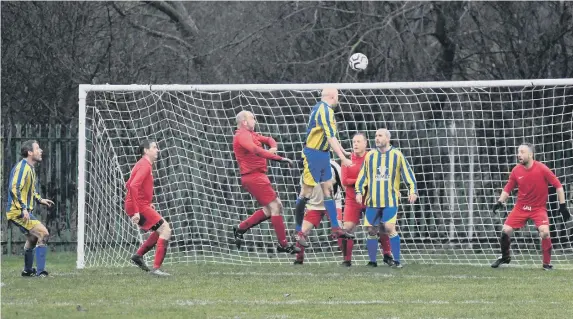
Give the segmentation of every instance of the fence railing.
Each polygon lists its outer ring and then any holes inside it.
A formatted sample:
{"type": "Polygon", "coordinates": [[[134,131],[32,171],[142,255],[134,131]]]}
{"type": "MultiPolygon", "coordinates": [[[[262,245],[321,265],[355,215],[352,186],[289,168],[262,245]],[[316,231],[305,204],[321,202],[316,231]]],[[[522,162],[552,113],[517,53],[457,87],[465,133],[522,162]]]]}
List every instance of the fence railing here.
{"type": "Polygon", "coordinates": [[[21,158],[20,153],[21,144],[25,141],[30,139],[37,140],[43,152],[42,161],[36,167],[36,172],[39,180],[41,197],[52,199],[56,204],[50,208],[38,207],[33,214],[47,226],[50,233],[49,244],[52,250],[74,250],[76,245],[77,211],[77,159],[78,131],[77,124],[63,125],[29,125],[15,124],[3,127],[0,149],[2,153],[0,157],[2,164],[2,187],[0,196],[2,208],[1,221],[1,230],[2,254],[8,254],[19,253],[23,248],[25,238],[16,227],[9,225],[6,219],[8,179],[12,168],[21,158]]]}

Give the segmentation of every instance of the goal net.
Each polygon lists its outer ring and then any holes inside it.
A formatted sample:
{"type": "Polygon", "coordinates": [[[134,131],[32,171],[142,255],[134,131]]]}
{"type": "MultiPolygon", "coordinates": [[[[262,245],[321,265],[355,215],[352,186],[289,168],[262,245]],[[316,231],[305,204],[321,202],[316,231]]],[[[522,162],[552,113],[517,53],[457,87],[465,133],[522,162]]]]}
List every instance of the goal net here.
{"type": "MultiPolygon", "coordinates": [[[[276,237],[270,223],[264,222],[245,233],[245,244],[238,250],[233,243],[232,227],[259,208],[257,202],[241,187],[237,164],[232,151],[232,138],[236,128],[235,117],[240,110],[249,110],[256,115],[258,132],[272,136],[279,144],[279,154],[300,161],[310,110],[320,98],[320,89],[327,86],[340,88],[340,104],[335,111],[341,143],[349,151],[354,132],[365,132],[371,146],[376,128],[388,128],[392,134],[392,144],[401,150],[409,161],[417,179],[420,199],[414,204],[407,204],[406,188],[403,184],[398,219],[404,263],[488,265],[499,253],[498,240],[506,212],[513,208],[515,196],[511,197],[505,210],[494,216],[491,209],[517,160],[517,147],[525,141],[536,145],[535,159],[547,163],[564,185],[569,207],[573,210],[573,79],[502,81],[264,85],[80,85],[78,268],[98,266],[124,266],[146,236],[131,224],[124,212],[125,183],[134,164],[139,159],[136,153],[141,140],[147,138],[158,142],[160,157],[154,169],[156,209],[170,222],[173,232],[165,263],[214,262],[234,264],[292,263],[294,256],[275,253],[276,237]]],[[[553,263],[562,268],[573,268],[573,221],[565,223],[559,213],[555,190],[551,188],[548,204],[553,245],[553,263]]],[[[288,229],[294,229],[294,210],[303,165],[291,168],[270,161],[269,176],[284,206],[284,218],[288,229]]],[[[513,266],[538,266],[541,262],[540,242],[535,228],[531,222],[512,237],[513,266]]],[[[311,247],[306,250],[305,263],[335,263],[343,260],[336,241],[330,239],[329,223],[325,220],[310,236],[311,247]]],[[[365,230],[359,226],[353,257],[356,264],[367,263],[365,230]]],[[[289,239],[293,242],[294,231],[289,231],[289,239]]]]}

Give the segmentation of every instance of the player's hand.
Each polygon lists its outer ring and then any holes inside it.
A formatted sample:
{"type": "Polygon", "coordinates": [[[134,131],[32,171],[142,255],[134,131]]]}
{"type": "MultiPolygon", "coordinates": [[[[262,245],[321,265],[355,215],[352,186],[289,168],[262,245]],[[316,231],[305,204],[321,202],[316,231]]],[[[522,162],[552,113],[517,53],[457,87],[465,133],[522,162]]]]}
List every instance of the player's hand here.
{"type": "Polygon", "coordinates": [[[343,165],[349,167],[353,165],[352,161],[350,159],[346,158],[342,160],[341,163],[343,165]]]}
{"type": "Polygon", "coordinates": [[[416,201],[418,197],[417,194],[413,193],[409,195],[409,202],[412,204],[416,201]]]}
{"type": "Polygon", "coordinates": [[[55,204],[54,203],[54,202],[48,199],[42,199],[41,201],[40,199],[40,204],[45,205],[49,207],[50,207],[55,204]]]}
{"type": "Polygon", "coordinates": [[[560,203],[559,206],[559,210],[562,215],[563,219],[565,222],[569,220],[571,216],[569,211],[568,210],[566,206],[566,203],[560,203]]]}
{"type": "Polygon", "coordinates": [[[277,150],[276,146],[275,148],[272,148],[268,149],[268,151],[274,154],[276,154],[277,150]]]}
{"type": "Polygon", "coordinates": [[[22,212],[22,219],[26,221],[28,221],[30,217],[29,215],[29,211],[28,213],[27,209],[23,209],[22,212]]]}
{"type": "Polygon", "coordinates": [[[138,224],[140,220],[140,215],[139,213],[135,213],[131,218],[131,220],[135,225],[139,225],[138,224]]]}
{"type": "Polygon", "coordinates": [[[342,148],[342,153],[343,151],[344,155],[349,157],[353,154],[352,153],[347,151],[343,149],[342,148]]]}
{"type": "Polygon", "coordinates": [[[362,204],[362,195],[360,194],[356,194],[356,202],[360,204],[362,204]]]}
{"type": "Polygon", "coordinates": [[[282,157],[281,162],[285,162],[288,163],[289,166],[292,167],[294,166],[294,162],[291,159],[287,158],[283,158],[282,157]]]}
{"type": "Polygon", "coordinates": [[[495,214],[497,214],[497,210],[501,209],[503,207],[503,203],[498,201],[497,200],[496,205],[495,203],[492,209],[492,212],[495,214]]]}

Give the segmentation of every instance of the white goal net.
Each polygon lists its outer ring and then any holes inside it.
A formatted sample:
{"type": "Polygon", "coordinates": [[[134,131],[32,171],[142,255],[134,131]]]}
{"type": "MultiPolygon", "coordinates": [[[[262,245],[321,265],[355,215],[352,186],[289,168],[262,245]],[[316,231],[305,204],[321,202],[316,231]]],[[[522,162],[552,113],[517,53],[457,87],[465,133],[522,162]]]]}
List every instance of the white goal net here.
{"type": "MultiPolygon", "coordinates": [[[[243,109],[255,113],[258,123],[256,130],[277,140],[280,154],[300,161],[310,109],[320,99],[320,89],[328,85],[340,88],[340,104],[335,111],[341,143],[349,151],[353,134],[359,131],[365,132],[372,146],[376,128],[388,128],[392,133],[392,144],[400,149],[409,161],[416,176],[420,198],[414,205],[408,204],[404,195],[398,214],[404,263],[487,265],[500,254],[498,241],[505,214],[492,215],[491,208],[515,164],[517,147],[523,142],[530,142],[536,145],[536,159],[546,163],[556,174],[564,186],[569,208],[573,210],[573,79],[555,80],[400,83],[363,83],[318,85],[124,85],[80,86],[80,105],[78,267],[127,265],[129,259],[146,236],[131,224],[124,212],[125,183],[134,164],[138,145],[145,138],[157,141],[160,149],[160,158],[154,169],[156,209],[170,222],[173,232],[165,263],[198,262],[215,262],[235,264],[271,263],[291,263],[295,256],[275,253],[276,237],[270,223],[264,222],[246,233],[244,246],[237,250],[232,241],[232,228],[260,207],[255,200],[241,188],[237,165],[232,150],[232,138],[236,128],[235,115],[243,109]]],[[[297,196],[302,165],[290,169],[275,162],[269,162],[269,176],[284,206],[285,221],[291,243],[294,227],[294,206],[297,196]]],[[[550,189],[548,208],[553,246],[553,263],[562,268],[572,268],[573,220],[565,224],[558,211],[555,189],[550,189]]],[[[540,240],[531,222],[512,236],[512,265],[531,266],[541,264],[540,240]]],[[[330,239],[328,221],[310,234],[311,247],[306,250],[305,263],[333,263],[343,261],[336,241],[330,239]]],[[[353,260],[358,265],[367,262],[364,228],[358,228],[353,260]]],[[[507,211],[512,208],[515,196],[508,201],[507,211]]]]}

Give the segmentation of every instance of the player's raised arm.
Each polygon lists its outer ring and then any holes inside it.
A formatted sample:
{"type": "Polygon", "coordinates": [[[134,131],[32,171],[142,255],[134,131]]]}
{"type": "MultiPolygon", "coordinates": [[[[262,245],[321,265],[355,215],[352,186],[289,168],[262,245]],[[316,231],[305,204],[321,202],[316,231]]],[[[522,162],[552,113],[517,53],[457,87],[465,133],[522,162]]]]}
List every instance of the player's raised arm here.
{"type": "Polygon", "coordinates": [[[237,138],[239,145],[249,152],[257,156],[267,159],[278,161],[286,161],[286,159],[280,156],[266,150],[258,146],[254,143],[253,138],[250,134],[243,133],[238,135],[237,138]]]}
{"type": "MultiPolygon", "coordinates": [[[[352,164],[351,160],[345,157],[345,152],[336,137],[337,132],[336,125],[336,121],[334,117],[334,113],[327,107],[321,107],[318,112],[318,124],[323,130],[327,139],[327,141],[332,149],[338,156],[341,160],[341,164],[344,166],[351,166],[352,164]]],[[[323,95],[323,99],[332,95],[337,95],[338,93],[336,89],[324,89],[322,95],[323,95]]]]}

